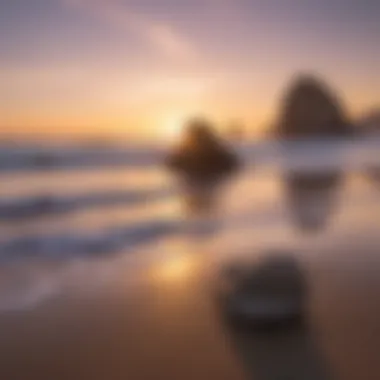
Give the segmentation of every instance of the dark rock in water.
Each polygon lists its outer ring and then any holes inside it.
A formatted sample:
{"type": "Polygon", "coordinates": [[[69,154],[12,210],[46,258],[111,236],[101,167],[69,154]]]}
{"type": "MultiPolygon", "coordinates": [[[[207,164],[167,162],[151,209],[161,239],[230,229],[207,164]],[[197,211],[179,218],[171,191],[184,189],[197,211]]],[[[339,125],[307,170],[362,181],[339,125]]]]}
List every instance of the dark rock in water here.
{"type": "Polygon", "coordinates": [[[281,138],[335,137],[339,137],[347,135],[351,132],[351,128],[338,99],[326,85],[318,79],[311,76],[301,76],[295,80],[286,94],[280,116],[277,133],[281,138]]]}
{"type": "Polygon", "coordinates": [[[185,211],[190,215],[199,214],[208,214],[216,207],[221,183],[238,170],[240,165],[238,158],[228,147],[224,145],[217,136],[212,127],[207,121],[201,120],[191,120],[186,127],[182,141],[177,149],[167,158],[166,163],[167,167],[179,178],[182,185],[183,195],[183,203],[185,211]]]}
{"type": "Polygon", "coordinates": [[[306,294],[306,285],[302,274],[296,261],[288,256],[279,256],[266,259],[260,263],[251,267],[230,267],[222,274],[223,278],[221,280],[224,284],[219,293],[222,310],[229,322],[236,326],[255,328],[274,328],[283,327],[291,323],[302,321],[306,294]]]}
{"type": "MultiPolygon", "coordinates": [[[[279,137],[284,138],[320,139],[346,137],[351,133],[351,128],[338,99],[325,84],[313,77],[303,77],[297,79],[290,88],[285,98],[278,125],[277,133],[279,137]]],[[[305,231],[317,231],[325,226],[330,216],[335,200],[335,195],[340,184],[342,175],[339,170],[330,170],[317,174],[312,172],[308,173],[286,172],[284,178],[285,190],[294,220],[299,228],[305,231]]]]}
{"type": "Polygon", "coordinates": [[[203,120],[191,120],[186,126],[184,135],[180,145],[167,159],[166,163],[169,168],[176,173],[192,183],[213,184],[223,179],[237,170],[239,166],[238,159],[218,138],[213,130],[212,125],[203,120]]]}

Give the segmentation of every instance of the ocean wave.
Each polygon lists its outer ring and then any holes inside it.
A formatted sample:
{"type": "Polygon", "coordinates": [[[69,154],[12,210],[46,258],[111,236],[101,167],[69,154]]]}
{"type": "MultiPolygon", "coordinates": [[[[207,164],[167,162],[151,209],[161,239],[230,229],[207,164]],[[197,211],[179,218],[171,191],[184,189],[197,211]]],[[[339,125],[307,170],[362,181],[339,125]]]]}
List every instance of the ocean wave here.
{"type": "Polygon", "coordinates": [[[76,234],[70,233],[64,233],[56,235],[31,235],[0,242],[0,261],[5,262],[29,258],[47,257],[50,258],[73,258],[82,256],[86,257],[90,257],[128,250],[136,247],[142,244],[148,244],[160,238],[176,234],[182,231],[183,225],[179,220],[156,220],[133,225],[123,226],[115,226],[99,232],[83,233],[76,234]]]}
{"type": "Polygon", "coordinates": [[[176,192],[168,188],[155,188],[146,190],[112,191],[82,194],[79,194],[63,197],[51,195],[40,195],[27,197],[17,198],[0,199],[0,220],[4,220],[8,221],[16,219],[29,218],[33,218],[53,214],[66,213],[83,209],[98,207],[107,207],[119,205],[131,205],[163,199],[169,197],[176,192]]]}
{"type": "Polygon", "coordinates": [[[39,148],[10,149],[0,148],[0,172],[16,171],[23,170],[43,170],[74,169],[123,166],[144,167],[155,165],[162,161],[165,153],[163,149],[155,148],[144,149],[140,148],[116,149],[77,149],[39,148]]]}
{"type": "MultiPolygon", "coordinates": [[[[235,144],[234,148],[246,163],[269,167],[283,167],[308,169],[336,167],[342,168],[363,166],[374,162],[380,165],[378,154],[380,143],[380,137],[364,136],[359,138],[296,140],[267,140],[235,144]]],[[[0,172],[59,170],[73,169],[77,170],[104,167],[132,167],[143,168],[156,166],[163,162],[168,150],[161,147],[154,146],[150,147],[130,147],[123,149],[118,148],[100,149],[76,148],[27,148],[13,149],[0,147],[0,172]]]]}

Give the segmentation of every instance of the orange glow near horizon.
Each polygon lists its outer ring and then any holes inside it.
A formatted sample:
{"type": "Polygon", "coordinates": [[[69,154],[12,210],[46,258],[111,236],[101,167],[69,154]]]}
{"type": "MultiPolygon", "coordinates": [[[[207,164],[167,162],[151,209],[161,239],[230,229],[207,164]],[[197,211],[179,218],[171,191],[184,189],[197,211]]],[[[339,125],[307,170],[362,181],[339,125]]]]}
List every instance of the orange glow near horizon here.
{"type": "MultiPolygon", "coordinates": [[[[71,136],[96,137],[100,135],[111,138],[121,136],[135,140],[157,140],[171,143],[176,141],[182,129],[185,120],[194,116],[203,116],[210,119],[221,132],[229,121],[239,119],[251,136],[260,136],[275,116],[281,100],[281,95],[286,83],[290,78],[284,76],[278,83],[268,77],[261,90],[254,87],[239,92],[240,87],[235,84],[231,90],[222,77],[209,77],[205,74],[191,78],[185,76],[154,73],[133,79],[120,81],[125,75],[120,71],[111,73],[105,69],[101,78],[97,72],[90,73],[84,78],[77,74],[63,74],[58,68],[42,73],[39,69],[35,72],[30,69],[2,72],[0,66],[0,76],[6,92],[21,94],[13,97],[7,97],[1,105],[0,120],[0,134],[12,134],[16,136],[42,134],[48,137],[71,136]]],[[[343,94],[343,101],[353,116],[360,116],[371,103],[375,104],[376,90],[352,85],[348,92],[343,94]]],[[[332,85],[341,94],[340,87],[332,85]]],[[[203,70],[207,72],[207,66],[203,70]]]]}
{"type": "Polygon", "coordinates": [[[6,3],[0,15],[5,21],[5,32],[0,37],[0,134],[20,136],[27,134],[89,136],[107,135],[111,138],[123,135],[134,139],[174,141],[181,131],[183,120],[190,116],[205,116],[221,130],[232,120],[239,120],[253,136],[262,134],[275,117],[283,91],[294,74],[305,71],[320,74],[342,98],[350,113],[356,116],[379,106],[378,91],[380,87],[378,41],[380,6],[366,14],[367,18],[352,20],[358,9],[347,4],[345,13],[324,2],[295,4],[294,0],[283,0],[279,4],[231,1],[220,2],[212,0],[164,2],[142,0],[133,5],[129,1],[61,0],[44,1],[45,6],[37,7],[28,0],[6,3]]]}
{"type": "Polygon", "coordinates": [[[178,114],[174,113],[173,114],[169,116],[165,119],[163,121],[161,130],[162,132],[162,138],[170,143],[178,141],[179,138],[181,134],[186,117],[182,114],[178,114]]]}

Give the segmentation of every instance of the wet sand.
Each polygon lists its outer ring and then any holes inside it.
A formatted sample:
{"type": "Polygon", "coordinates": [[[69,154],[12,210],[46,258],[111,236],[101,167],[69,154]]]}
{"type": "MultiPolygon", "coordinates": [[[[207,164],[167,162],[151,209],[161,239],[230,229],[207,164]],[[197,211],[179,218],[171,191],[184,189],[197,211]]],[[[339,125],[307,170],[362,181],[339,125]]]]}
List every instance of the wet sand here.
{"type": "Polygon", "coordinates": [[[196,253],[146,267],[133,279],[127,263],[115,262],[109,275],[101,284],[94,285],[91,279],[98,264],[82,273],[88,280],[81,283],[68,285],[64,291],[39,305],[24,310],[3,312],[0,317],[0,379],[7,379],[209,379],[278,379],[278,369],[297,375],[296,379],[362,379],[375,380],[380,378],[380,364],[377,359],[380,346],[380,302],[378,297],[380,265],[378,254],[362,241],[355,249],[346,247],[346,251],[335,248],[335,255],[324,253],[301,258],[310,288],[309,301],[309,314],[306,328],[271,334],[264,333],[252,336],[232,334],[222,323],[212,298],[210,267],[207,256],[196,253]],[[357,250],[366,246],[366,252],[357,250]]]}
{"type": "Polygon", "coordinates": [[[263,380],[294,379],[378,380],[380,376],[378,353],[380,349],[380,266],[377,204],[358,208],[348,194],[345,200],[351,207],[338,213],[331,228],[313,237],[301,236],[282,229],[285,239],[273,225],[266,234],[251,229],[239,230],[229,246],[224,247],[230,254],[223,256],[224,239],[214,246],[201,241],[167,241],[144,248],[139,252],[117,255],[94,260],[51,260],[11,263],[1,267],[0,280],[0,380],[39,380],[178,379],[252,379],[263,380]],[[213,299],[214,277],[222,258],[233,257],[242,246],[253,245],[241,255],[253,258],[263,253],[258,242],[261,233],[263,247],[285,244],[300,262],[308,285],[308,312],[304,328],[277,334],[237,335],[223,324],[213,299]],[[158,255],[147,255],[149,249],[158,255]]]}
{"type": "MultiPolygon", "coordinates": [[[[0,379],[187,379],[242,379],[242,372],[233,353],[226,343],[226,338],[200,281],[201,273],[197,259],[184,257],[169,263],[159,264],[150,268],[131,282],[131,271],[115,268],[116,263],[112,265],[112,279],[108,279],[101,285],[94,288],[81,285],[73,291],[67,291],[40,306],[26,311],[5,313],[0,318],[0,379]],[[125,282],[123,276],[129,278],[125,282]]],[[[86,275],[91,276],[91,270],[86,275]]]]}

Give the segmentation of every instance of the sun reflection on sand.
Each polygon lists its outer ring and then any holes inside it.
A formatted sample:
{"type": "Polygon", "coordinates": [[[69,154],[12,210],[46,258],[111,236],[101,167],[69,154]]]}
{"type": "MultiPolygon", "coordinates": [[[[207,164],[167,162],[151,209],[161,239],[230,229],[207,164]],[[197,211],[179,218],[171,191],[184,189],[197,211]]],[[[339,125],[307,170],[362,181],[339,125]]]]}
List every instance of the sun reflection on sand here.
{"type": "Polygon", "coordinates": [[[157,249],[165,253],[155,261],[150,271],[150,277],[154,283],[161,284],[169,283],[170,284],[176,283],[177,284],[189,279],[196,273],[197,269],[201,263],[202,259],[197,253],[200,247],[196,247],[196,244],[187,244],[184,242],[173,240],[157,247],[157,249]]]}
{"type": "Polygon", "coordinates": [[[156,271],[156,278],[167,281],[175,281],[183,279],[189,277],[193,273],[195,264],[194,260],[192,257],[185,255],[176,257],[175,255],[170,257],[162,263],[159,264],[156,271]]]}

